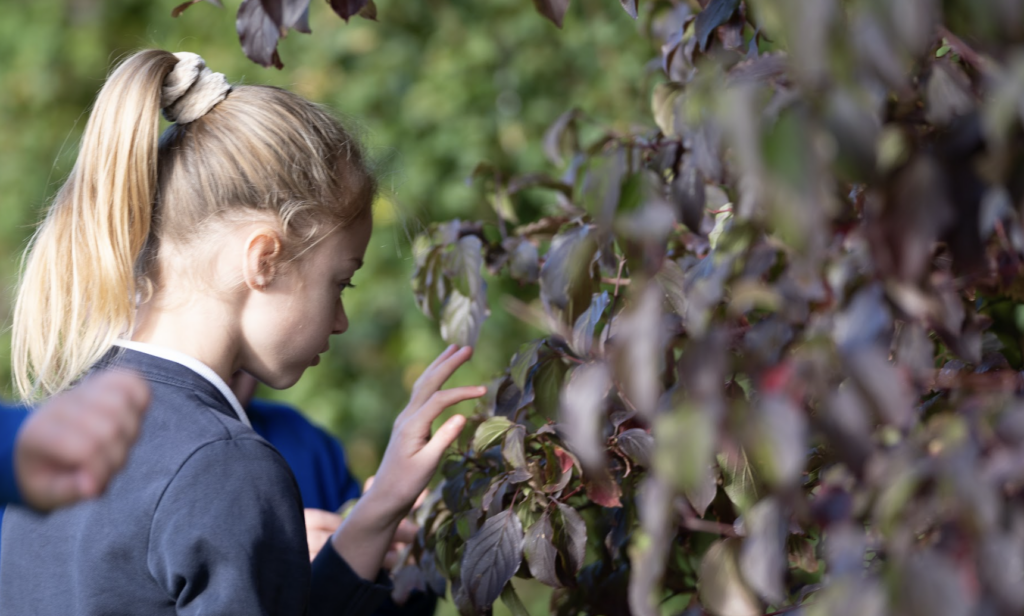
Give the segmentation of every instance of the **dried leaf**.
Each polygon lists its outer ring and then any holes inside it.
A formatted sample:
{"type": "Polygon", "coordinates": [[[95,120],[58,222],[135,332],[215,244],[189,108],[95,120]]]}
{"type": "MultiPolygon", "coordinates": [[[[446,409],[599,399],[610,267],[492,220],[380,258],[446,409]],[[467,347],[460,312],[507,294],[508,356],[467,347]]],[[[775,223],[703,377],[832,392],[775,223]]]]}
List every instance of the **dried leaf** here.
{"type": "Polygon", "coordinates": [[[523,557],[524,534],[521,522],[515,512],[510,509],[502,512],[488,519],[476,534],[467,541],[461,567],[461,579],[472,605],[478,610],[488,610],[518,569],[523,557]]]}
{"type": "Polygon", "coordinates": [[[622,492],[620,486],[608,472],[605,470],[601,472],[596,472],[584,478],[584,484],[587,496],[590,500],[597,504],[607,508],[616,508],[622,506],[621,499],[622,492]]]}
{"type": "Polygon", "coordinates": [[[737,559],[741,544],[735,537],[715,542],[709,549],[702,560],[699,571],[698,590],[701,603],[706,609],[717,616],[759,616],[762,612],[756,597],[743,581],[740,575],[737,559]]]}

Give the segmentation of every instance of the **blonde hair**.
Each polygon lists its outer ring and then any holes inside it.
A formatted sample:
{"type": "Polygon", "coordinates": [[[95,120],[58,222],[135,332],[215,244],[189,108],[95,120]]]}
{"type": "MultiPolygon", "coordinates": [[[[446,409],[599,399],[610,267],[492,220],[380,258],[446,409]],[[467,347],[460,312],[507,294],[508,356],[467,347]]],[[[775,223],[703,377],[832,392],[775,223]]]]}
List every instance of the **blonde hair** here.
{"type": "Polygon", "coordinates": [[[132,330],[138,296],[160,280],[156,257],[162,242],[184,247],[201,239],[209,224],[255,213],[276,217],[289,250],[299,252],[331,229],[344,227],[369,212],[377,184],[358,143],[327,111],[295,94],[269,86],[237,86],[204,116],[186,124],[172,124],[158,139],[161,87],[178,60],[172,53],[147,49],[128,58],[111,73],[97,98],[86,127],[75,166],[49,208],[27,251],[14,311],[12,360],[17,390],[26,399],[64,391],[111,348],[114,339],[132,330]]]}

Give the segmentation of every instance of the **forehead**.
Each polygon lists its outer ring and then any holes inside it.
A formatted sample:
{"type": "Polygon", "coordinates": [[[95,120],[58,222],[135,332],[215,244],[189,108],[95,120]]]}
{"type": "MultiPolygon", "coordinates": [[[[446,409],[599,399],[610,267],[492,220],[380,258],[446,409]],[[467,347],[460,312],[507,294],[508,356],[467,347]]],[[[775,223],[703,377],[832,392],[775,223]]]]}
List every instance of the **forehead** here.
{"type": "Polygon", "coordinates": [[[345,268],[353,271],[361,267],[372,231],[372,220],[370,216],[362,216],[357,220],[345,227],[334,230],[321,240],[311,256],[313,260],[324,266],[345,268]]]}

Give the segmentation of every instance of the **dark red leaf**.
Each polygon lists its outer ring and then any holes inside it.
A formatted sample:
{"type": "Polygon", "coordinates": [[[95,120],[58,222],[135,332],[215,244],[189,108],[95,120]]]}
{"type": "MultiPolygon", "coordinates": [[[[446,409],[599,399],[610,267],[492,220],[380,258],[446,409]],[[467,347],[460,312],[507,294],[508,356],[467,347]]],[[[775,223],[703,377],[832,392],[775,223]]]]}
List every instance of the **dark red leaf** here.
{"type": "Polygon", "coordinates": [[[343,20],[348,21],[351,17],[356,15],[368,4],[369,0],[328,0],[332,8],[343,20]]]}
{"type": "Polygon", "coordinates": [[[558,28],[562,28],[564,16],[568,8],[569,0],[534,0],[535,7],[539,13],[553,22],[558,28]]]}
{"type": "Polygon", "coordinates": [[[621,499],[621,488],[607,472],[606,470],[603,474],[599,474],[595,477],[586,478],[584,482],[588,498],[592,501],[604,507],[613,508],[622,506],[621,499]]]}
{"type": "MultiPolygon", "coordinates": [[[[204,0],[188,0],[172,9],[171,16],[175,18],[179,17],[184,11],[193,5],[204,0]]],[[[219,8],[223,8],[223,6],[219,0],[205,0],[219,8]]]]}

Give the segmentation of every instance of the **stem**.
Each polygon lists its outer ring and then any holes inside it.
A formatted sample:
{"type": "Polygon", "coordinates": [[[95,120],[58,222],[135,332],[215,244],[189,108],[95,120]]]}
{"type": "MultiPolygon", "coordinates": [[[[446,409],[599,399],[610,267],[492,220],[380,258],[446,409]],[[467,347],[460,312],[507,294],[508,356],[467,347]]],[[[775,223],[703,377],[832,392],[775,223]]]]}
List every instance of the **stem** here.
{"type": "Polygon", "coordinates": [[[602,278],[600,282],[607,284],[614,284],[616,287],[616,293],[619,286],[627,286],[631,284],[631,278],[621,278],[617,277],[615,278],[602,278]]]}
{"type": "Polygon", "coordinates": [[[720,535],[728,537],[738,537],[739,535],[735,530],[732,525],[725,524],[720,522],[712,521],[694,517],[685,517],[681,525],[688,530],[720,535]]]}

